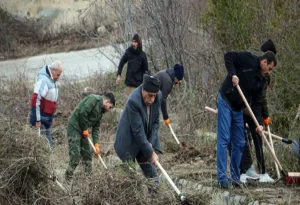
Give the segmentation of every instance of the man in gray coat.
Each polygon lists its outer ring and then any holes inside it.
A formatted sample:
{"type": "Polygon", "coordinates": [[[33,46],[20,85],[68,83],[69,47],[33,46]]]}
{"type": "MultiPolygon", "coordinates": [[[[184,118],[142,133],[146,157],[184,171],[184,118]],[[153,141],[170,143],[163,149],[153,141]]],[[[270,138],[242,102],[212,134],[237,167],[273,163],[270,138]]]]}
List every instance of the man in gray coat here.
{"type": "Polygon", "coordinates": [[[148,178],[153,178],[157,177],[157,171],[155,165],[156,161],[158,161],[158,156],[155,151],[162,153],[161,149],[160,140],[158,135],[159,125],[159,111],[163,94],[159,91],[160,85],[160,81],[155,77],[145,74],[143,78],[143,84],[136,88],[130,95],[127,101],[118,124],[115,142],[114,145],[115,150],[118,156],[123,162],[136,161],[138,162],[144,174],[148,178]]]}
{"type": "Polygon", "coordinates": [[[172,90],[174,85],[176,84],[180,84],[184,76],[184,68],[182,65],[176,64],[173,67],[165,70],[162,70],[155,74],[153,75],[156,77],[160,80],[161,84],[160,89],[162,93],[162,98],[161,109],[164,121],[167,127],[169,127],[170,123],[170,119],[168,115],[167,108],[167,98],[170,93],[172,90]]]}

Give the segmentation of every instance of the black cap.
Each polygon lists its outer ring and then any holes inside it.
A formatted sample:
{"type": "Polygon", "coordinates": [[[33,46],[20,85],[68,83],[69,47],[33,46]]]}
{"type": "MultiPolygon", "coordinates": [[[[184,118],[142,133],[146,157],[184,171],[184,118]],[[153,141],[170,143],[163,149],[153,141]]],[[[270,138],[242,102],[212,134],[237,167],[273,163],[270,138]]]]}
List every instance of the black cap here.
{"type": "Polygon", "coordinates": [[[159,79],[153,76],[147,75],[149,74],[144,74],[143,79],[143,89],[147,91],[148,92],[155,93],[159,92],[161,81],[160,83],[159,79]]]}

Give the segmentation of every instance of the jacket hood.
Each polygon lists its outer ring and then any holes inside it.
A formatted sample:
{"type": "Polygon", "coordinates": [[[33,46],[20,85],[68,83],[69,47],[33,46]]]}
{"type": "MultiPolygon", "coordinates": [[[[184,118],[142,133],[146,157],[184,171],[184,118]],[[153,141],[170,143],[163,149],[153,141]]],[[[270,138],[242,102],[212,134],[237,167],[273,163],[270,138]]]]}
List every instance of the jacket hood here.
{"type": "Polygon", "coordinates": [[[49,67],[47,65],[43,67],[38,73],[38,78],[45,76],[46,77],[53,81],[54,81],[50,73],[49,67]]]}

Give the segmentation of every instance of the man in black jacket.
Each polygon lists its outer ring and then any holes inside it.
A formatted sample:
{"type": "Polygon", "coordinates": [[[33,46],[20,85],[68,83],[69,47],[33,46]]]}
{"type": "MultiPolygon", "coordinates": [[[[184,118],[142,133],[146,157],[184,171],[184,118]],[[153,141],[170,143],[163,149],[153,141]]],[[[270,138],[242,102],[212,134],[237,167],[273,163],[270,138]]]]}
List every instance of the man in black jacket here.
{"type": "Polygon", "coordinates": [[[132,39],[132,45],[128,48],[120,61],[118,68],[116,83],[116,85],[120,83],[123,66],[128,62],[128,64],[126,74],[125,83],[126,87],[124,95],[125,99],[125,102],[132,91],[137,87],[142,84],[143,80],[143,75],[148,72],[148,65],[147,58],[145,53],[142,49],[142,42],[141,37],[137,34],[135,34],[132,39]]]}
{"type": "MultiPolygon", "coordinates": [[[[219,187],[227,189],[229,188],[229,183],[227,175],[227,152],[229,143],[231,143],[231,160],[230,171],[232,183],[233,185],[237,185],[240,181],[240,172],[239,168],[243,150],[245,143],[243,114],[242,110],[245,106],[243,101],[236,87],[239,83],[239,85],[248,102],[252,104],[253,111],[259,123],[262,124],[261,109],[261,95],[265,82],[264,74],[272,72],[271,71],[276,65],[275,53],[268,51],[263,56],[259,57],[247,52],[228,52],[224,55],[225,65],[228,73],[220,89],[218,96],[218,128],[217,133],[218,137],[217,144],[217,175],[219,187]]],[[[258,133],[262,132],[262,126],[255,128],[258,133]]]]}
{"type": "MultiPolygon", "coordinates": [[[[247,110],[244,110],[244,123],[249,125],[248,130],[245,126],[245,131],[249,132],[245,135],[251,137],[246,138],[247,142],[244,148],[240,166],[241,176],[240,178],[241,182],[246,182],[246,178],[255,179],[259,179],[259,182],[266,182],[271,183],[275,181],[266,173],[265,166],[262,138],[255,131],[256,127],[254,122],[247,110]],[[258,170],[260,171],[260,176],[256,171],[252,163],[253,163],[252,157],[251,157],[249,144],[251,139],[252,138],[254,143],[256,155],[257,163],[258,170]]],[[[266,96],[267,88],[270,82],[270,75],[266,74],[265,77],[266,82],[262,92],[261,99],[261,109],[263,120],[263,124],[267,127],[271,120],[269,115],[267,101],[266,96]]],[[[269,39],[263,43],[260,50],[264,53],[264,52],[271,51],[276,55],[277,51],[275,46],[272,40],[269,39]]]]}
{"type": "Polygon", "coordinates": [[[180,84],[184,76],[184,68],[182,65],[176,64],[171,68],[166,70],[162,70],[155,74],[154,76],[158,78],[160,81],[161,82],[160,89],[162,93],[162,97],[161,109],[164,121],[167,127],[170,123],[170,119],[168,115],[167,108],[167,98],[170,93],[171,92],[174,85],[176,84],[180,84]]]}

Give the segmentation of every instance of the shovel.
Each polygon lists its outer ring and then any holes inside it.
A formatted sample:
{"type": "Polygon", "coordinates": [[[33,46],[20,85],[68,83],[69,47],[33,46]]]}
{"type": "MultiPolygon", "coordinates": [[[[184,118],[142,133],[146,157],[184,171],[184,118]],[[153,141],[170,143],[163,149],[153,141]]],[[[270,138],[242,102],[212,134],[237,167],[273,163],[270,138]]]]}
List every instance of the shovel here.
{"type": "Polygon", "coordinates": [[[179,141],[175,134],[171,125],[170,123],[169,126],[169,127],[172,134],[176,142],[179,146],[181,146],[179,141]]]}
{"type": "MultiPolygon", "coordinates": [[[[295,154],[299,157],[300,157],[299,148],[300,150],[299,143],[296,141],[298,140],[294,140],[292,141],[291,139],[283,138],[274,134],[271,134],[273,139],[279,140],[287,144],[291,144],[291,146],[295,154]]],[[[266,131],[263,132],[266,133],[266,131]]]]}
{"type": "MultiPolygon", "coordinates": [[[[265,135],[263,131],[261,134],[263,140],[267,146],[273,157],[275,162],[278,166],[278,167],[281,172],[282,176],[286,177],[287,176],[285,171],[283,169],[280,163],[272,149],[272,148],[267,140],[266,136],[265,135]]],[[[239,85],[236,85],[236,87],[247,108],[257,128],[258,127],[260,126],[249,105],[239,85]]]]}
{"type": "Polygon", "coordinates": [[[177,194],[180,200],[182,205],[189,205],[189,203],[180,191],[172,180],[169,176],[165,170],[161,165],[159,162],[160,161],[156,161],[155,163],[157,166],[161,171],[164,176],[175,191],[177,194]]]}
{"type": "Polygon", "coordinates": [[[218,113],[216,109],[211,108],[207,106],[205,106],[205,110],[207,110],[214,113],[215,114],[217,114],[218,113]]]}
{"type": "MultiPolygon", "coordinates": [[[[92,148],[94,152],[95,153],[96,153],[96,149],[90,138],[88,136],[87,140],[88,138],[88,141],[92,148]]],[[[101,163],[105,168],[106,169],[108,169],[101,157],[99,153],[97,156],[101,163]]]]}
{"type": "MultiPolygon", "coordinates": [[[[288,144],[292,144],[292,148],[295,153],[299,158],[300,156],[299,149],[300,149],[299,145],[297,141],[298,140],[293,140],[293,141],[289,139],[285,138],[283,138],[274,134],[271,134],[272,138],[278,140],[282,141],[284,143],[288,144]]],[[[216,114],[217,114],[217,110],[207,106],[205,106],[205,110],[212,112],[216,114]]],[[[263,131],[265,135],[269,133],[267,131],[263,131]]]]}
{"type": "MultiPolygon", "coordinates": [[[[285,138],[283,138],[274,134],[271,134],[272,138],[278,140],[279,140],[287,144],[291,144],[294,142],[292,140],[285,138]]],[[[268,132],[266,131],[262,131],[266,134],[268,134],[268,132]]]]}
{"type": "MultiPolygon", "coordinates": [[[[269,139],[273,152],[275,153],[275,152],[274,148],[271,134],[269,124],[267,127],[269,139]]],[[[275,166],[278,179],[280,179],[280,173],[278,167],[278,166],[275,162],[275,166]]]]}
{"type": "Polygon", "coordinates": [[[50,175],[49,178],[49,179],[54,181],[66,194],[69,194],[68,190],[57,180],[56,176],[54,176],[50,175]]]}
{"type": "MultiPolygon", "coordinates": [[[[68,192],[66,188],[57,180],[56,176],[51,176],[51,174],[49,178],[55,182],[58,186],[59,187],[67,194],[68,194],[68,192]]],[[[38,137],[41,137],[41,133],[40,128],[37,129],[38,135],[38,137]]],[[[48,139],[47,141],[48,145],[49,145],[48,139]]],[[[51,146],[50,149],[51,151],[51,146]]]]}

